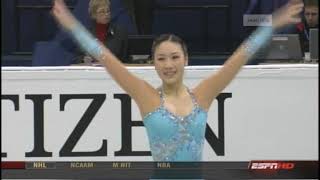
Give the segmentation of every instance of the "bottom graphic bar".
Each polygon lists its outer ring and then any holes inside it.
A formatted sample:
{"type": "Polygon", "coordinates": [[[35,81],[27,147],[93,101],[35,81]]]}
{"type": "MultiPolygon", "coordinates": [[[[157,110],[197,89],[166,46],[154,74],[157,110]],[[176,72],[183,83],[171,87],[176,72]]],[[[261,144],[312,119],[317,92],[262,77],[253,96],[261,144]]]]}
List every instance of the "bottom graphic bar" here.
{"type": "Polygon", "coordinates": [[[2,162],[1,167],[2,171],[1,176],[2,179],[319,179],[318,168],[318,161],[253,161],[251,162],[2,162]],[[19,165],[19,169],[15,166],[12,165],[19,165]]]}

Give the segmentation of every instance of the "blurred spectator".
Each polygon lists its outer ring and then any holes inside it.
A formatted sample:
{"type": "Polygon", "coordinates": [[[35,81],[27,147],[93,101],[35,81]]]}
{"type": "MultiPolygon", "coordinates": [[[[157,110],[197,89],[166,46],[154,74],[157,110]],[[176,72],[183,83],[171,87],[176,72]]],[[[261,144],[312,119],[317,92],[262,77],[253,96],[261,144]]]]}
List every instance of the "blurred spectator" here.
{"type": "MultiPolygon", "coordinates": [[[[128,63],[128,54],[127,50],[128,42],[128,35],[126,30],[120,27],[115,24],[111,23],[110,2],[109,0],[90,0],[89,5],[88,11],[92,21],[89,28],[93,35],[97,36],[97,39],[104,43],[110,50],[115,55],[124,63],[128,63]]],[[[90,64],[97,62],[97,61],[82,52],[75,43],[68,38],[61,41],[61,45],[65,48],[70,51],[74,51],[76,54],[77,60],[76,58],[75,64],[81,63],[90,64]]]]}
{"type": "Polygon", "coordinates": [[[305,3],[305,7],[304,14],[306,21],[308,27],[311,28],[318,28],[319,13],[319,9],[318,0],[306,0],[305,3]]]}
{"type": "Polygon", "coordinates": [[[153,0],[122,0],[122,1],[128,12],[132,18],[135,23],[139,34],[152,34],[152,30],[153,20],[154,15],[155,1],[153,0]]]}
{"type": "Polygon", "coordinates": [[[318,28],[319,14],[318,0],[305,0],[304,3],[305,5],[301,23],[296,24],[293,29],[294,30],[289,33],[295,33],[299,34],[301,45],[303,52],[309,52],[309,30],[312,28],[318,28]]]}

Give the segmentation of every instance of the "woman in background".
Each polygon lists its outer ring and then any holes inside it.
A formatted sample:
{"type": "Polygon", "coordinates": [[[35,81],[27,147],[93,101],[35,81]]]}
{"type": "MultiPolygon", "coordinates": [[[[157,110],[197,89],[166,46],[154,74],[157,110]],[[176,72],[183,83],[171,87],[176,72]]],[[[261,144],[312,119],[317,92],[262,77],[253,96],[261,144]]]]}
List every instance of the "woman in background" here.
{"type": "MultiPolygon", "coordinates": [[[[129,63],[128,52],[128,35],[126,30],[119,26],[111,22],[111,18],[110,3],[112,3],[108,0],[89,0],[88,11],[90,17],[92,21],[89,24],[89,30],[93,35],[97,39],[107,47],[121,62],[125,63],[129,63]]],[[[61,46],[69,51],[73,51],[76,55],[77,59],[75,64],[79,63],[83,63],[89,65],[93,63],[97,63],[99,62],[87,53],[83,53],[73,41],[68,38],[61,41],[61,46]]]]}

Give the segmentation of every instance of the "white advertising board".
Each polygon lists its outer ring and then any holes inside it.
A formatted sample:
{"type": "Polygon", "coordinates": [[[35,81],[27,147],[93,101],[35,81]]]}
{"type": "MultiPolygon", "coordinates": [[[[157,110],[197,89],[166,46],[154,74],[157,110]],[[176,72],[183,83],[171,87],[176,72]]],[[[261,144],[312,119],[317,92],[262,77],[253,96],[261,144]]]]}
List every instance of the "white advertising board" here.
{"type": "MultiPolygon", "coordinates": [[[[147,136],[137,106],[130,98],[101,67],[38,67],[23,68],[2,67],[2,74],[1,129],[2,161],[152,161],[150,154],[147,136]]],[[[272,65],[246,66],[214,102],[209,111],[207,133],[203,156],[203,161],[239,161],[262,160],[318,160],[318,93],[318,65],[272,65]]],[[[199,81],[218,70],[221,66],[204,66],[200,67],[186,67],[185,84],[191,88],[197,85],[199,81]]],[[[153,67],[129,67],[130,71],[156,87],[162,85],[153,67]]]]}

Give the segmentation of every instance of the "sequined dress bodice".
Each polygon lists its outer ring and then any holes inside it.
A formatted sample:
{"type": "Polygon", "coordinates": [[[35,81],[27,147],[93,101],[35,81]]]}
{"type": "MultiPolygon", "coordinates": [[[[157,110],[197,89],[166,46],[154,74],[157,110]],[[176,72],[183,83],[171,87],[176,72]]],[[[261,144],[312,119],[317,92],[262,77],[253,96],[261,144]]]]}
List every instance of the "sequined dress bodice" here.
{"type": "Polygon", "coordinates": [[[147,114],[144,118],[144,125],[146,128],[150,146],[151,151],[154,161],[201,161],[204,141],[205,132],[207,117],[207,112],[198,105],[194,96],[190,90],[188,90],[193,102],[193,108],[192,112],[188,115],[183,117],[175,114],[169,111],[164,105],[164,100],[163,93],[164,92],[160,91],[161,104],[156,110],[147,114]]]}

